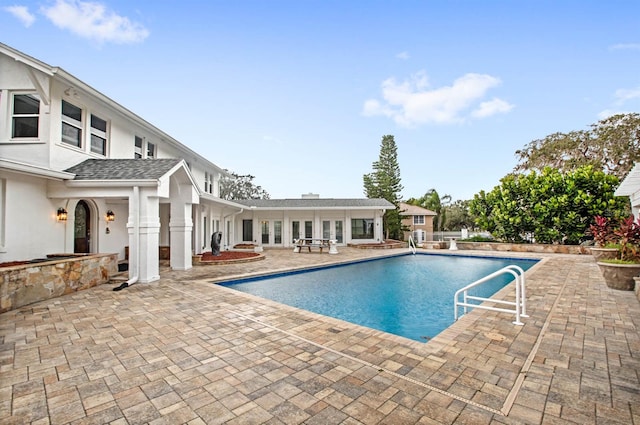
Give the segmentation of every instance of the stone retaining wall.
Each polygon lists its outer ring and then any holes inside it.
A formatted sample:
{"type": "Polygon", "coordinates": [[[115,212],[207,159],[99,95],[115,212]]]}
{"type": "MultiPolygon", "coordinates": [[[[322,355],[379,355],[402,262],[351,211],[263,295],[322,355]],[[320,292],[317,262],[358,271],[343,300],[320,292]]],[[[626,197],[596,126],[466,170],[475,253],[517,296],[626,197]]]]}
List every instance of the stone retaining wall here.
{"type": "Polygon", "coordinates": [[[0,313],[16,309],[29,304],[53,298],[108,282],[110,276],[118,272],[118,254],[96,254],[70,258],[60,259],[0,268],[0,313]]]}
{"type": "Polygon", "coordinates": [[[541,244],[520,244],[502,243],[480,242],[465,242],[457,241],[457,246],[459,250],[475,250],[498,251],[523,252],[544,253],[573,254],[591,254],[590,247],[577,245],[563,245],[541,244]]]}

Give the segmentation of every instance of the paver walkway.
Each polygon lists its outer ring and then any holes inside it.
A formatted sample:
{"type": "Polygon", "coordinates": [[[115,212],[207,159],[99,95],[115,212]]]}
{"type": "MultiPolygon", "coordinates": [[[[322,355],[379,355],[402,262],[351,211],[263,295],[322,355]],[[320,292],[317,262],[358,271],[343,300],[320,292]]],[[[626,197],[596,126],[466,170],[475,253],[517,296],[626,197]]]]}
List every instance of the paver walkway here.
{"type": "MultiPolygon", "coordinates": [[[[515,326],[507,314],[475,310],[426,344],[420,343],[282,305],[208,283],[216,279],[387,254],[391,253],[343,248],[340,254],[294,254],[287,250],[268,250],[264,261],[226,266],[198,266],[186,272],[163,271],[159,282],[135,285],[117,293],[106,285],[0,314],[0,424],[77,424],[216,424],[597,424],[640,424],[640,304],[632,292],[608,290],[591,256],[549,255],[527,273],[528,314],[524,326],[515,326]]],[[[513,295],[511,286],[497,294],[502,299],[513,295]]]]}

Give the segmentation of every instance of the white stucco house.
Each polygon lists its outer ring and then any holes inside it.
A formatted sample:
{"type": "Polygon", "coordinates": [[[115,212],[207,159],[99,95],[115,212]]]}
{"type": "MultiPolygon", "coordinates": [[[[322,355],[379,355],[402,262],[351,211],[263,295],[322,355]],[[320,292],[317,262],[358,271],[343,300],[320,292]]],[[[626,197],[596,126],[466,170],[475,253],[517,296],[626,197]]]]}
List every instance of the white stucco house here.
{"type": "Polygon", "coordinates": [[[219,198],[219,183],[224,170],[134,113],[62,69],[49,65],[0,43],[0,262],[39,258],[51,253],[117,253],[121,260],[128,256],[130,278],[144,283],[159,279],[160,247],[169,247],[171,267],[177,271],[192,268],[192,255],[209,250],[212,232],[221,231],[223,248],[228,249],[238,243],[253,243],[268,247],[290,247],[296,237],[328,237],[342,244],[382,240],[382,215],[394,205],[382,199],[322,199],[317,196],[304,196],[299,199],[230,201],[219,198]]]}
{"type": "Polygon", "coordinates": [[[632,211],[633,215],[638,219],[640,219],[640,163],[637,162],[616,190],[615,193],[616,196],[628,196],[630,199],[632,211]]]}

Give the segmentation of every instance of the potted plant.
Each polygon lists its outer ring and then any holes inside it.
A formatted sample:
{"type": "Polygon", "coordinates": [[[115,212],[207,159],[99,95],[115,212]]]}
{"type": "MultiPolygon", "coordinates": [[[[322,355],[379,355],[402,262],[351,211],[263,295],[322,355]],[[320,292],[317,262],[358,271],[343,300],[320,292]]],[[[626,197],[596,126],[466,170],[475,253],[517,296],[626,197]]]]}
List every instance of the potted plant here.
{"type": "Polygon", "coordinates": [[[640,218],[636,221],[633,216],[625,219],[620,220],[618,226],[613,229],[611,239],[618,248],[618,253],[616,259],[602,259],[597,263],[608,286],[614,289],[627,290],[633,290],[635,286],[635,282],[634,277],[640,276],[640,218]]]}
{"type": "Polygon", "coordinates": [[[601,216],[596,216],[594,219],[595,223],[590,225],[590,231],[596,245],[590,249],[593,256],[596,261],[600,261],[606,259],[613,259],[617,258],[618,252],[618,248],[613,245],[614,233],[613,227],[609,218],[601,216]]]}

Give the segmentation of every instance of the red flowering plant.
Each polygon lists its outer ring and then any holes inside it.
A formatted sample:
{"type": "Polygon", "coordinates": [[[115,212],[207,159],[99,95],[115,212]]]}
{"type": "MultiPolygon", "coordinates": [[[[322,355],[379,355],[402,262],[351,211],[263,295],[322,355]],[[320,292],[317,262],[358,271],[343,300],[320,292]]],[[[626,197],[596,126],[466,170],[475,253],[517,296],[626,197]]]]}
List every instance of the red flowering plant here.
{"type": "Polygon", "coordinates": [[[633,216],[620,220],[618,227],[614,229],[613,233],[615,242],[619,249],[619,261],[627,263],[640,263],[640,217],[636,220],[635,220],[633,216]]]}
{"type": "Polygon", "coordinates": [[[590,224],[590,231],[592,235],[597,246],[604,247],[612,242],[614,237],[614,232],[609,218],[601,216],[595,216],[594,220],[595,224],[590,224]]]}

